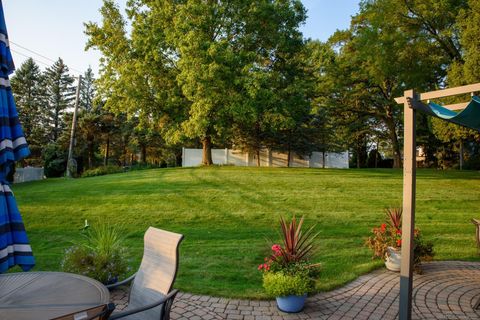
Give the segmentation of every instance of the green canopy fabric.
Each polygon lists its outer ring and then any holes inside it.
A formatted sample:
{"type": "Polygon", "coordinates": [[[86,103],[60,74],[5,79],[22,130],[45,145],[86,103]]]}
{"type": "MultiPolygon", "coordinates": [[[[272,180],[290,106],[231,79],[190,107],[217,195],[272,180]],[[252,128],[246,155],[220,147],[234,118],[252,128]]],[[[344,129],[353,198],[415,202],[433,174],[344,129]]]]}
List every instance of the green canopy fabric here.
{"type": "Polygon", "coordinates": [[[431,102],[426,105],[418,101],[413,100],[409,99],[409,103],[411,104],[413,108],[420,110],[428,114],[453,123],[476,130],[480,131],[480,98],[476,96],[473,96],[472,99],[466,107],[466,108],[459,112],[452,111],[435,103],[431,102]]]}

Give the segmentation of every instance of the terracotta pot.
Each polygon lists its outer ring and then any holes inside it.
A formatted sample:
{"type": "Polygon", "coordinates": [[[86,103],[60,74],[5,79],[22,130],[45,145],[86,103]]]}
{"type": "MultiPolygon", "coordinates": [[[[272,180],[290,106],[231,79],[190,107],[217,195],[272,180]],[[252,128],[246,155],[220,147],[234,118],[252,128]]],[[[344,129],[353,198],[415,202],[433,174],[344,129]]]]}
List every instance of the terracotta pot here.
{"type": "Polygon", "coordinates": [[[385,259],[385,265],[387,269],[391,271],[398,272],[400,271],[401,259],[401,253],[400,249],[395,248],[391,247],[388,247],[385,259]]]}

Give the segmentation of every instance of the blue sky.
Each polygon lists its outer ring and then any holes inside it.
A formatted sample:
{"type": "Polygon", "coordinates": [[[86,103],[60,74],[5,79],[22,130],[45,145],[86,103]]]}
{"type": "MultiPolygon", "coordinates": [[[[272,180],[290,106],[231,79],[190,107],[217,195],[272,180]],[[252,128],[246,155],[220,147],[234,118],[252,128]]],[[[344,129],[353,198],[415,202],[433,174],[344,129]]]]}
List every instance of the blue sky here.
{"type": "MultiPolygon", "coordinates": [[[[42,68],[52,64],[51,60],[55,60],[62,57],[73,73],[83,72],[90,64],[96,73],[98,67],[99,53],[91,50],[87,52],[83,51],[87,39],[83,33],[83,22],[92,21],[100,21],[100,16],[98,10],[102,4],[101,0],[10,0],[3,0],[6,21],[11,43],[12,52],[17,68],[29,56],[33,57],[42,68]],[[42,57],[31,53],[27,49],[31,50],[45,57],[42,57]]],[[[338,29],[346,29],[349,25],[350,17],[358,11],[358,0],[302,0],[308,11],[308,18],[302,30],[306,38],[325,40],[338,29]]],[[[124,8],[126,0],[116,0],[124,8]]]]}

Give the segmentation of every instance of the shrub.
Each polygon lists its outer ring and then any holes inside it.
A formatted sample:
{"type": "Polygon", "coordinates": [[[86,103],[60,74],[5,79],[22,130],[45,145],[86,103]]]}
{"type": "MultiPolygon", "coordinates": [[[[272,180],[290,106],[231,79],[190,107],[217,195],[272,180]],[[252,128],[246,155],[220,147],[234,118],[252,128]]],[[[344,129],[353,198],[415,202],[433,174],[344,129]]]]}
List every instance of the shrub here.
{"type": "Polygon", "coordinates": [[[103,224],[87,230],[85,238],[82,242],[71,247],[66,250],[61,266],[63,271],[75,273],[87,276],[106,284],[114,283],[119,279],[125,277],[129,270],[126,248],[123,245],[124,239],[119,230],[107,224],[103,224]]]}
{"type": "Polygon", "coordinates": [[[121,167],[108,165],[110,166],[103,166],[92,169],[87,170],[82,173],[82,178],[89,177],[100,176],[109,174],[120,173],[124,172],[124,169],[121,167]]]}
{"type": "Polygon", "coordinates": [[[313,291],[314,287],[314,281],[306,274],[302,273],[298,273],[294,275],[282,272],[268,272],[263,274],[263,286],[270,297],[282,297],[290,295],[298,295],[300,296],[313,291]]]}
{"type": "Polygon", "coordinates": [[[67,155],[65,151],[61,149],[60,145],[54,144],[49,144],[45,149],[43,156],[44,162],[44,172],[47,177],[60,177],[64,175],[66,170],[67,162],[67,155]]]}

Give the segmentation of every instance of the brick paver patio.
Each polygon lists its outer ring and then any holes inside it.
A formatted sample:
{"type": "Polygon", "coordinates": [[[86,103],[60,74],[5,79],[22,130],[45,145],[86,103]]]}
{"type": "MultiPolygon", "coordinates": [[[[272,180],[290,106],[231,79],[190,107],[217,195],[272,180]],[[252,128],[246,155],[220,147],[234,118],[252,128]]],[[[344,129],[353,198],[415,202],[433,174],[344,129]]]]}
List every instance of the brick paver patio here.
{"type": "MultiPolygon", "coordinates": [[[[252,320],[325,319],[396,319],[398,314],[399,274],[383,270],[378,270],[363,276],[343,287],[329,292],[317,294],[308,298],[305,309],[299,314],[288,314],[278,311],[274,301],[260,301],[238,300],[180,293],[175,300],[171,315],[173,320],[209,320],[213,319],[252,320]]],[[[480,319],[480,310],[473,310],[473,306],[480,297],[480,263],[474,262],[442,261],[424,264],[424,274],[414,276],[414,306],[414,319],[480,319]]],[[[126,308],[127,298],[126,287],[112,292],[112,301],[116,304],[118,309],[126,308]]]]}

